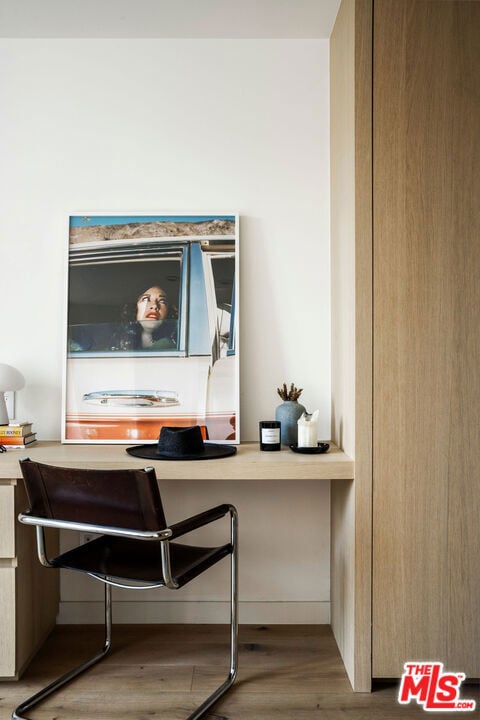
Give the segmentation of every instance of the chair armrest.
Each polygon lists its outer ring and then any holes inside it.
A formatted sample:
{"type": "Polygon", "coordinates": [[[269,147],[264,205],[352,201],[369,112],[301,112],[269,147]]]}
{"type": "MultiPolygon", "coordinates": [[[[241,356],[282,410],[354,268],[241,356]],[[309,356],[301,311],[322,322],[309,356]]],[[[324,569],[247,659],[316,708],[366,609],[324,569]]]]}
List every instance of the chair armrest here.
{"type": "Polygon", "coordinates": [[[81,532],[94,533],[146,540],[164,540],[169,539],[172,535],[172,531],[168,528],[156,531],[144,531],[127,528],[122,528],[70,521],[62,520],[57,520],[49,518],[37,517],[26,512],[19,514],[18,519],[21,523],[37,526],[79,531],[81,532]]]}
{"type": "Polygon", "coordinates": [[[231,511],[232,506],[227,504],[222,504],[174,524],[170,526],[171,535],[171,539],[178,537],[219,519],[223,517],[231,511]]]}

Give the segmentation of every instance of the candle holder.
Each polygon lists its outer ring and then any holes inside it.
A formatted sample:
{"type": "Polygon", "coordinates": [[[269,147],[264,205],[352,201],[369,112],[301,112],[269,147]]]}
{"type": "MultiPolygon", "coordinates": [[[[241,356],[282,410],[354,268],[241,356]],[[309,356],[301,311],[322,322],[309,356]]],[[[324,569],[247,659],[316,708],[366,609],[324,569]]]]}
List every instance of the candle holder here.
{"type": "Polygon", "coordinates": [[[281,447],[281,443],[280,439],[281,433],[281,422],[274,420],[268,421],[260,421],[259,424],[260,446],[260,450],[265,451],[280,451],[281,447]]]}
{"type": "Polygon", "coordinates": [[[305,411],[297,421],[298,433],[298,437],[297,444],[298,448],[306,448],[317,447],[318,441],[317,437],[318,433],[317,429],[318,423],[318,416],[319,412],[317,409],[314,413],[310,414],[305,411]]]}

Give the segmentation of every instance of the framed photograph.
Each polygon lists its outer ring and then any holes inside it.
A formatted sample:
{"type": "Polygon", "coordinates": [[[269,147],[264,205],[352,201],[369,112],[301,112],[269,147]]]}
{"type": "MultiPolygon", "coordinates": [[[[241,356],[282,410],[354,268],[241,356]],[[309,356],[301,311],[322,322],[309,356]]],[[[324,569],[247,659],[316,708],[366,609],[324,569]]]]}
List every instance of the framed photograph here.
{"type": "Polygon", "coordinates": [[[238,250],[238,215],[148,215],[126,214],[104,215],[90,213],[69,216],[68,268],[62,441],[74,443],[121,443],[157,441],[162,426],[201,426],[204,439],[232,443],[239,443],[238,250]]]}

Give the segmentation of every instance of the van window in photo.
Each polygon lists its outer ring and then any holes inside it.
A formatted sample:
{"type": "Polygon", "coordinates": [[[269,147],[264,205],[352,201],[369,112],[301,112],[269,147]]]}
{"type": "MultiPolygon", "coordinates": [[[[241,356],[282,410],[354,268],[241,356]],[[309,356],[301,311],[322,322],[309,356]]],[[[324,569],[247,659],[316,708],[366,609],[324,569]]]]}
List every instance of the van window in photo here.
{"type": "Polygon", "coordinates": [[[68,352],[73,355],[81,354],[154,353],[166,353],[179,351],[179,317],[181,294],[182,250],[170,250],[155,258],[138,256],[134,259],[110,258],[106,260],[93,256],[89,258],[72,258],[69,273],[68,343],[68,352]]]}

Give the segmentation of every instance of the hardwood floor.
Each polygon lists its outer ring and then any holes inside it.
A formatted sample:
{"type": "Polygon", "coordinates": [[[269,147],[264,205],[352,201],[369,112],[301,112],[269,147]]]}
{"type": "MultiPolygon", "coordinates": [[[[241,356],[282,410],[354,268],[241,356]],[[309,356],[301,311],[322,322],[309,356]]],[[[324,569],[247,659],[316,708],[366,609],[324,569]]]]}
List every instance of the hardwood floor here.
{"type": "MultiPolygon", "coordinates": [[[[29,713],[32,720],[154,720],[183,720],[224,677],[228,663],[228,631],[226,626],[210,625],[174,626],[119,625],[114,627],[112,650],[105,660],[29,713]]],[[[391,720],[426,717],[423,709],[415,705],[399,706],[396,699],[397,684],[384,685],[370,694],[353,694],[329,626],[240,626],[240,671],[237,683],[206,717],[210,720],[391,720]]],[[[9,720],[13,707],[93,652],[103,643],[100,627],[58,626],[19,682],[0,682],[0,720],[9,720]]],[[[462,697],[480,700],[478,685],[462,687],[462,697]]],[[[442,713],[442,718],[458,717],[458,713],[442,713]]]]}

